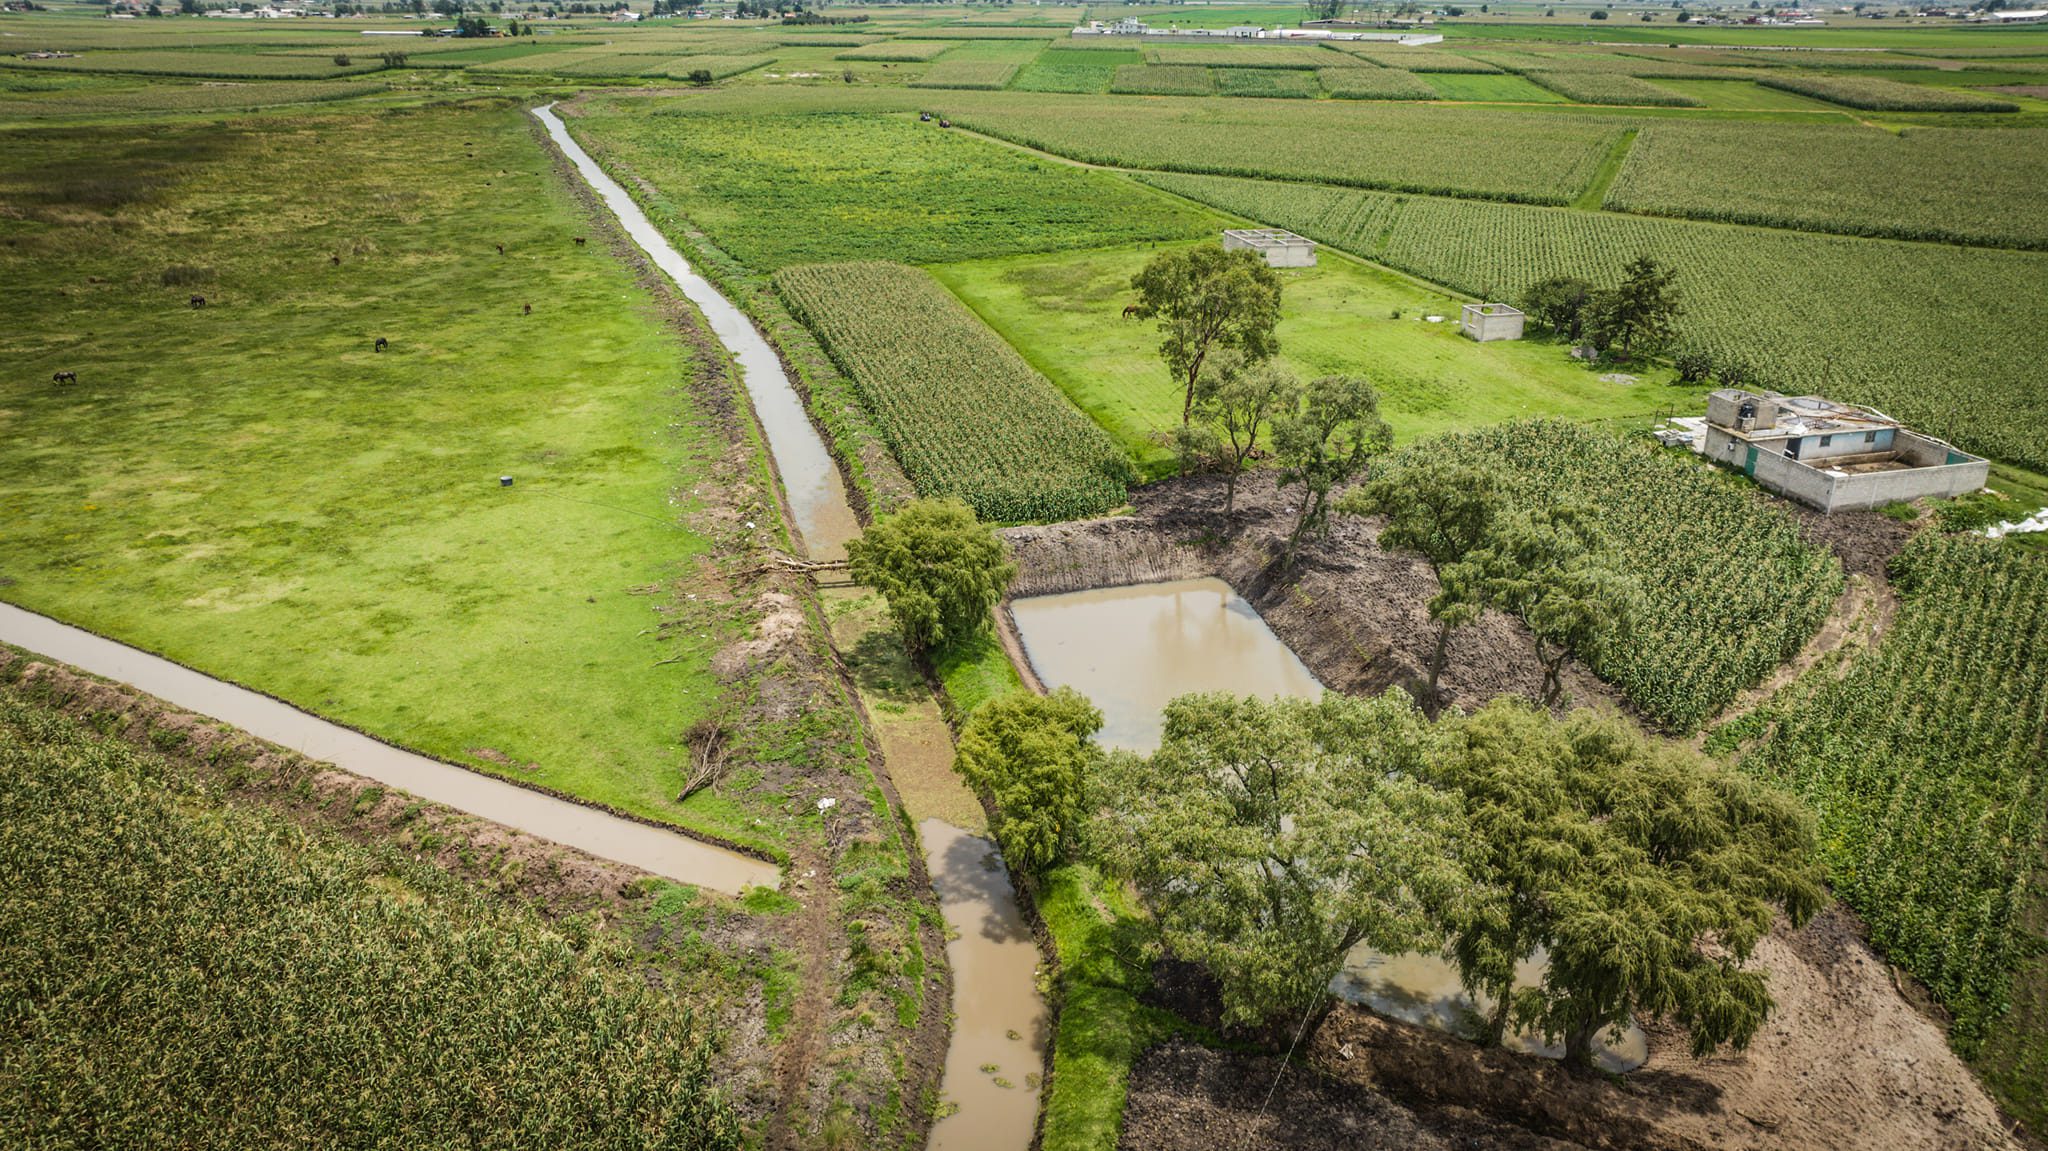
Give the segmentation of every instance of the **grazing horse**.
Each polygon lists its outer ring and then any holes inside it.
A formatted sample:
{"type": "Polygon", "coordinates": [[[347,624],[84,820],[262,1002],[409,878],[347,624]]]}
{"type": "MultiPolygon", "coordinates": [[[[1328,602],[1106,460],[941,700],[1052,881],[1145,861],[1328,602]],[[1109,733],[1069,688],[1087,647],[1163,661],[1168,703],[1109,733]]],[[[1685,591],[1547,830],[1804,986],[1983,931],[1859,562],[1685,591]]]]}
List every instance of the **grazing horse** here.
{"type": "Polygon", "coordinates": [[[497,253],[502,256],[505,254],[504,244],[500,243],[495,245],[497,253]]]}
{"type": "Polygon", "coordinates": [[[576,246],[585,246],[586,242],[586,237],[578,236],[573,238],[576,246]]]}
{"type": "Polygon", "coordinates": [[[53,377],[53,383],[77,383],[77,378],[75,371],[67,371],[56,372],[53,377]]]}
{"type": "Polygon", "coordinates": [[[949,119],[943,118],[939,120],[939,126],[942,128],[949,128],[952,126],[949,119]]]}
{"type": "Polygon", "coordinates": [[[197,309],[205,307],[207,303],[206,297],[194,294],[190,296],[188,301],[190,308],[197,309]]]}
{"type": "Polygon", "coordinates": [[[332,265],[338,266],[342,263],[340,255],[331,255],[330,260],[332,265]]]}
{"type": "Polygon", "coordinates": [[[388,346],[388,339],[383,337],[378,337],[375,342],[374,347],[374,351],[380,353],[386,350],[388,346]]]}
{"type": "Polygon", "coordinates": [[[523,315],[530,315],[532,311],[530,303],[523,304],[523,315]]]}
{"type": "Polygon", "coordinates": [[[1126,319],[1137,318],[1140,311],[1140,305],[1131,305],[1125,307],[1122,311],[1122,317],[1126,319]]]}

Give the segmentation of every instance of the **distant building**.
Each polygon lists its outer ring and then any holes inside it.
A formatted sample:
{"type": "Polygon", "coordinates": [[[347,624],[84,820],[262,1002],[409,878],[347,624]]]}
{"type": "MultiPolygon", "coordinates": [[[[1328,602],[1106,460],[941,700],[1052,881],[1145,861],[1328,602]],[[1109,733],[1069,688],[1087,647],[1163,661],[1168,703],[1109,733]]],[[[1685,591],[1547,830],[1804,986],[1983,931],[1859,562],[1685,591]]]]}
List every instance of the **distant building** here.
{"type": "Polygon", "coordinates": [[[1226,251],[1239,250],[1250,250],[1262,253],[1267,266],[1280,268],[1309,267],[1316,265],[1316,245],[1312,241],[1291,232],[1277,229],[1231,229],[1223,232],[1223,245],[1226,251]]]}
{"type": "Polygon", "coordinates": [[[1979,490],[1988,479],[1988,460],[1959,451],[1946,442],[1914,432],[1875,409],[1833,402],[1818,396],[1787,396],[1724,387],[1709,394],[1702,454],[1709,460],[1739,470],[1766,489],[1825,512],[1865,508],[1923,497],[1951,497],[1979,490]]]}
{"type": "Polygon", "coordinates": [[[1524,333],[1525,313],[1511,306],[1503,303],[1466,304],[1461,308],[1460,327],[1463,334],[1479,342],[1521,339],[1524,333]]]}

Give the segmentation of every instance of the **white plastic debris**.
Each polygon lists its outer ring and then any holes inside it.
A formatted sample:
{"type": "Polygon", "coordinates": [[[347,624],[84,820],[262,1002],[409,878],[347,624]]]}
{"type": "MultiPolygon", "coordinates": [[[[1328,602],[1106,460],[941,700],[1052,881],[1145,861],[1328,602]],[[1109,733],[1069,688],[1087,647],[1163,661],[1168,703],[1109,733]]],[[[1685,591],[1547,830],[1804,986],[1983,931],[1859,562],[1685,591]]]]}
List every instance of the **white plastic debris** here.
{"type": "Polygon", "coordinates": [[[836,806],[836,799],[828,797],[817,800],[817,810],[822,813],[836,806]]]}

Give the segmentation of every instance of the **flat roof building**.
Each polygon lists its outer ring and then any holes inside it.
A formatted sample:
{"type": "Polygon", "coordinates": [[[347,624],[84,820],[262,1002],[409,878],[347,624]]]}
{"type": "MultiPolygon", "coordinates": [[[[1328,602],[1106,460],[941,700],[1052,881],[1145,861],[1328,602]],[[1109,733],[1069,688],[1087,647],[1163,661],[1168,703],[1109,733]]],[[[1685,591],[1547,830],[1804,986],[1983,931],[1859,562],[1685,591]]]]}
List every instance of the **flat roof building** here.
{"type": "Polygon", "coordinates": [[[1524,333],[1525,313],[1505,303],[1466,304],[1461,308],[1460,327],[1463,334],[1479,342],[1521,339],[1524,333]]]}
{"type": "Polygon", "coordinates": [[[1799,396],[1725,388],[1709,393],[1704,436],[1698,448],[1709,460],[1739,470],[1766,489],[1825,512],[1859,509],[1924,497],[1951,497],[1979,490],[1988,479],[1988,461],[1956,449],[1944,441],[1917,433],[1873,408],[1834,402],[1815,395],[1799,396]]]}
{"type": "Polygon", "coordinates": [[[1310,267],[1316,265],[1316,246],[1314,242],[1289,231],[1274,229],[1231,229],[1223,232],[1223,245],[1226,251],[1249,250],[1261,253],[1269,267],[1310,267]]]}

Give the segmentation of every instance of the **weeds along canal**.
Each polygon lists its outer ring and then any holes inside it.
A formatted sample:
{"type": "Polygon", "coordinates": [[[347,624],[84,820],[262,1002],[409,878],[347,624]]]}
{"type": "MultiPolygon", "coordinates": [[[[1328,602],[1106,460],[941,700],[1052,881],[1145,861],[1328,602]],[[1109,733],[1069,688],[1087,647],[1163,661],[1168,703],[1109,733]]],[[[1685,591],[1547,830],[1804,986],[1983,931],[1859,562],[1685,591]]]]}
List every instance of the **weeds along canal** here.
{"type": "MultiPolygon", "coordinates": [[[[934,1124],[928,1146],[936,1151],[1025,1151],[1033,1142],[1039,1099],[1037,1072],[1044,1062],[1046,1007],[1035,982],[1040,956],[993,842],[938,819],[924,819],[919,825],[931,881],[950,931],[946,954],[953,978],[953,1033],[940,1089],[949,1110],[934,1124]]],[[[843,559],[846,542],[861,531],[838,469],[775,352],[745,314],[688,264],[626,192],[573,140],[551,104],[533,110],[534,115],[637,246],[705,314],[715,337],[736,359],[804,549],[812,560],[843,559]]]]}
{"type": "Polygon", "coordinates": [[[777,887],[780,873],[776,865],[661,829],[400,749],[261,694],[202,674],[173,662],[10,605],[0,604],[0,640],[102,677],[127,684],[184,709],[222,721],[262,739],[439,804],[676,881],[736,895],[753,886],[777,887]]]}

